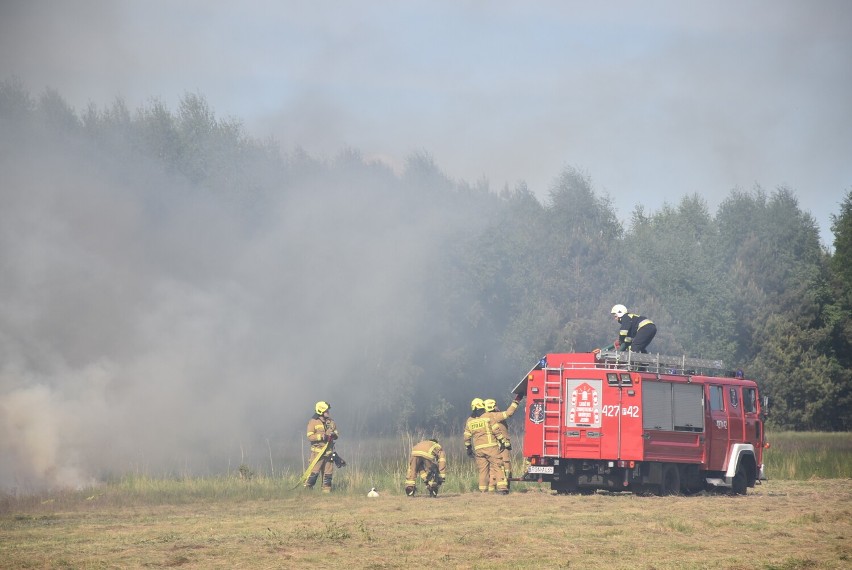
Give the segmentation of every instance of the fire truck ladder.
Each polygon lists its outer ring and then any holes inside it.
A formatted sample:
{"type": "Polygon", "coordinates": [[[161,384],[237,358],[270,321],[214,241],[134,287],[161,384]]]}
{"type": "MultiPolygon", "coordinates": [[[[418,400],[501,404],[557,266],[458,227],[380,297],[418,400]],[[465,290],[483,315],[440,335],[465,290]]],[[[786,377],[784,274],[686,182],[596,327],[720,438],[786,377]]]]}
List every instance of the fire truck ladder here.
{"type": "Polygon", "coordinates": [[[561,457],[561,431],[563,423],[562,413],[563,391],[563,368],[543,368],[544,378],[543,411],[544,416],[542,434],[542,456],[561,457]]]}
{"type": "Polygon", "coordinates": [[[651,372],[659,374],[682,374],[687,375],[696,374],[698,370],[707,370],[717,373],[725,368],[722,360],[716,360],[689,358],[682,356],[669,356],[657,354],[648,354],[629,351],[602,351],[596,357],[598,361],[606,367],[627,370],[638,370],[651,372]]]}

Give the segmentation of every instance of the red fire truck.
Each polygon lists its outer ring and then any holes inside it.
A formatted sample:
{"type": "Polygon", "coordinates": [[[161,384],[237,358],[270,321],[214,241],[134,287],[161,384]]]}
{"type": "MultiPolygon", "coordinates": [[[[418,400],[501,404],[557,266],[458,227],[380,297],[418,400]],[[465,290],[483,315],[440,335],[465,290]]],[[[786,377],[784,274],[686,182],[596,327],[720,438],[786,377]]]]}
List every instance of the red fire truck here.
{"type": "Polygon", "coordinates": [[[512,392],[526,395],[524,450],[526,469],[522,480],[548,482],[557,493],[590,492],[600,489],[648,494],[690,493],[719,487],[735,494],[746,494],[748,488],[765,479],[763,465],[765,439],[762,410],[757,384],[738,373],[724,373],[720,361],[612,351],[596,353],[547,354],[521,381],[512,392]]]}

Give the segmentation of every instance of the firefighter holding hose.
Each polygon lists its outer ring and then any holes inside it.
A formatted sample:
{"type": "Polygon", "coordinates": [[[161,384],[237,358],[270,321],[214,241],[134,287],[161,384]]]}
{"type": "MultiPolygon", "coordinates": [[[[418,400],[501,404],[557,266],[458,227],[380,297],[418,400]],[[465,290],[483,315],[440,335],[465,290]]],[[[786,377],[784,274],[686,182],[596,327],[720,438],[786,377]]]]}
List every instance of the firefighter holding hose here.
{"type": "MultiPolygon", "coordinates": [[[[322,474],[322,491],[328,493],[332,488],[333,471],[337,457],[333,446],[339,435],[334,420],[329,416],[330,404],[325,401],[320,401],[315,404],[315,413],[307,423],[307,438],[311,446],[311,461],[308,469],[310,473],[305,482],[304,486],[309,489],[313,488],[320,474],[322,474]]],[[[341,459],[336,462],[344,463],[341,459]]]]}

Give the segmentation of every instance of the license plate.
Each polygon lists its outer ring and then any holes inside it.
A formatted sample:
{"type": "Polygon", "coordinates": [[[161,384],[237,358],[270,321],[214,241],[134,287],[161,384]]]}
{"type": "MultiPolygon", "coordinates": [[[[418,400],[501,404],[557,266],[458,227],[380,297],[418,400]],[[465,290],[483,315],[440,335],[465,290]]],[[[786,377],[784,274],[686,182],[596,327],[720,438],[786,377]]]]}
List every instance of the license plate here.
{"type": "Polygon", "coordinates": [[[553,474],[554,470],[553,466],[530,466],[527,473],[534,474],[553,474]]]}

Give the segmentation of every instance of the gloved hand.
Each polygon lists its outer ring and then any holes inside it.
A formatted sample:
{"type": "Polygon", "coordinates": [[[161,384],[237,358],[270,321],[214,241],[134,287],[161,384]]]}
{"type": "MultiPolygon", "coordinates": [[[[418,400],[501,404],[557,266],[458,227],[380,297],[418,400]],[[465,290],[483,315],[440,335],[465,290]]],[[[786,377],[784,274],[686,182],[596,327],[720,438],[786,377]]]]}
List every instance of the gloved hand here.
{"type": "Polygon", "coordinates": [[[440,485],[444,483],[446,479],[445,476],[441,475],[437,477],[437,483],[440,485]]]}
{"type": "Polygon", "coordinates": [[[524,393],[519,393],[515,395],[514,400],[514,401],[519,402],[523,400],[524,398],[524,393]]]}
{"type": "Polygon", "coordinates": [[[466,446],[466,450],[468,457],[474,457],[474,454],[472,449],[470,446],[466,446]]]}
{"type": "Polygon", "coordinates": [[[338,439],[338,434],[336,433],[331,433],[329,436],[331,440],[335,440],[338,439]]]}
{"type": "Polygon", "coordinates": [[[504,441],[504,449],[506,450],[510,450],[512,449],[512,445],[511,442],[507,441],[504,441]]]}
{"type": "Polygon", "coordinates": [[[503,440],[498,440],[498,450],[502,452],[505,448],[505,441],[503,440]]]}

